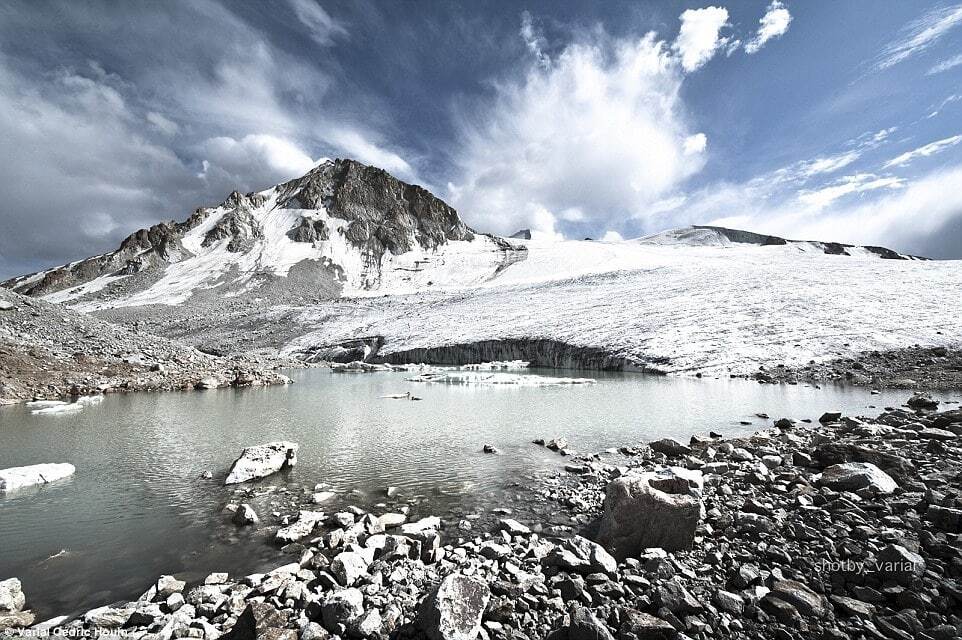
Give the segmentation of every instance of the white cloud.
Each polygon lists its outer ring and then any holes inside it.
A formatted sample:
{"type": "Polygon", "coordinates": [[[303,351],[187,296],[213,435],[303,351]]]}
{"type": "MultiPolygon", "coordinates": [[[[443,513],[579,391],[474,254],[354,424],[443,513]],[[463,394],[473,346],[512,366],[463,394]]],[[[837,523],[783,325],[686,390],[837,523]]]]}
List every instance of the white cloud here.
{"type": "Polygon", "coordinates": [[[884,168],[897,167],[905,166],[914,160],[921,157],[929,157],[955,145],[962,141],[962,135],[957,135],[926,144],[922,146],[904,153],[890,160],[883,165],[884,168]]]}
{"type": "Polygon", "coordinates": [[[381,168],[403,179],[413,180],[415,176],[414,170],[409,163],[396,153],[380,146],[369,140],[359,131],[347,128],[328,133],[326,137],[329,142],[352,158],[381,168]]]}
{"type": "Polygon", "coordinates": [[[946,59],[935,65],[928,70],[926,75],[931,75],[947,71],[958,66],[962,65],[962,54],[959,54],[950,58],[946,59]]]}
{"type": "Polygon", "coordinates": [[[883,70],[891,67],[928,48],[960,23],[962,23],[962,4],[938,8],[928,12],[902,29],[900,37],[888,45],[877,58],[875,66],[877,70],[883,70]]]}
{"type": "Polygon", "coordinates": [[[957,101],[962,100],[962,94],[952,94],[947,97],[930,113],[925,117],[930,119],[938,116],[945,107],[950,104],[957,101]]]}
{"type": "Polygon", "coordinates": [[[821,174],[831,173],[847,166],[858,159],[861,155],[859,151],[852,150],[833,156],[820,157],[812,160],[802,162],[797,165],[797,173],[804,177],[810,177],[821,174]]]}
{"type": "Polygon", "coordinates": [[[699,132],[686,138],[684,141],[684,151],[685,155],[690,155],[702,153],[706,149],[707,143],[707,136],[703,133],[699,132]]]}
{"type": "Polygon", "coordinates": [[[607,230],[600,240],[612,242],[617,241],[623,241],[624,239],[622,235],[616,231],[612,230],[607,230]]]}
{"type": "Polygon", "coordinates": [[[230,175],[234,181],[249,188],[259,189],[303,175],[309,171],[315,164],[311,157],[290,141],[266,134],[250,134],[238,140],[227,136],[209,138],[200,147],[206,161],[201,177],[206,178],[212,171],[221,170],[230,175]]]}
{"type": "Polygon", "coordinates": [[[618,40],[604,36],[567,46],[547,69],[534,65],[521,80],[496,84],[497,98],[478,112],[461,113],[463,141],[455,160],[459,176],[449,190],[451,202],[478,228],[506,234],[525,227],[553,234],[563,231],[577,238],[600,228],[618,228],[630,215],[643,214],[650,204],[665,196],[704,165],[702,153],[685,154],[699,140],[688,127],[678,93],[683,77],[666,44],[650,34],[638,40],[618,40]]]}
{"type": "Polygon", "coordinates": [[[312,39],[321,46],[333,46],[335,36],[342,36],[347,34],[346,29],[331,17],[329,13],[314,0],[289,0],[291,6],[300,22],[309,29],[312,39]]]}
{"type": "Polygon", "coordinates": [[[786,6],[778,0],[773,0],[760,20],[758,30],[755,37],[750,41],[746,43],[744,48],[747,54],[753,54],[760,50],[768,41],[783,35],[788,31],[792,17],[786,6]]]}
{"type": "Polygon", "coordinates": [[[891,176],[883,177],[867,173],[861,173],[843,177],[831,185],[812,190],[799,191],[798,198],[800,202],[822,209],[839,199],[850,194],[858,194],[883,188],[893,189],[902,188],[906,184],[903,179],[891,176]]]}
{"type": "Polygon", "coordinates": [[[727,25],[729,15],[726,8],[711,6],[700,9],[688,9],[680,15],[681,25],[679,33],[673,45],[673,49],[678,53],[683,68],[687,73],[698,69],[710,60],[720,48],[728,42],[727,38],[720,37],[720,30],[727,25]]]}
{"type": "Polygon", "coordinates": [[[179,127],[176,123],[157,112],[150,111],[146,113],[145,118],[149,124],[162,133],[168,136],[174,135],[178,133],[179,127]]]}
{"type": "Polygon", "coordinates": [[[535,29],[532,16],[528,11],[523,11],[521,15],[522,20],[521,25],[520,34],[526,46],[537,62],[538,66],[547,69],[550,65],[551,61],[549,56],[544,52],[545,40],[535,29]]]}

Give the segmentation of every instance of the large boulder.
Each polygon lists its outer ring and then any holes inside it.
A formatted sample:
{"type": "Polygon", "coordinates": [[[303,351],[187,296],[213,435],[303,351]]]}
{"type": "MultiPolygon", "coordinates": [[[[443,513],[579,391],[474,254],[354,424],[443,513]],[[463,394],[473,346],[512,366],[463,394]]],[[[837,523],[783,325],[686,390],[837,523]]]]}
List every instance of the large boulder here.
{"type": "Polygon", "coordinates": [[[236,484],[268,476],[281,470],[296,465],[297,459],[298,443],[283,441],[279,441],[261,445],[245,448],[240,456],[233,464],[224,485],[236,484]]]}
{"type": "Polygon", "coordinates": [[[22,611],[25,605],[25,598],[20,580],[16,578],[10,578],[0,582],[0,614],[17,612],[22,611]]]}
{"type": "Polygon", "coordinates": [[[68,463],[47,463],[20,467],[16,467],[0,470],[0,492],[8,492],[24,487],[48,483],[67,477],[75,473],[75,467],[68,463]]]}
{"type": "Polygon", "coordinates": [[[352,623],[364,613],[363,603],[364,599],[362,592],[355,588],[349,588],[329,593],[321,604],[321,616],[324,627],[333,633],[338,633],[340,627],[344,627],[352,623]]]}
{"type": "Polygon", "coordinates": [[[547,640],[615,640],[606,626],[595,617],[587,608],[574,604],[571,609],[568,621],[553,631],[547,636],[547,640]]]}
{"type": "Polygon", "coordinates": [[[893,453],[882,451],[867,446],[851,443],[829,442],[819,445],[813,453],[814,460],[822,468],[837,464],[848,462],[862,462],[874,464],[897,480],[907,478],[915,474],[915,467],[908,459],[893,453]]]}
{"type": "Polygon", "coordinates": [[[849,462],[830,466],[824,470],[817,483],[837,491],[856,491],[867,489],[878,494],[888,495],[897,490],[898,486],[893,478],[873,464],[861,462],[849,462]]]}
{"type": "Polygon", "coordinates": [[[619,561],[639,553],[645,548],[658,547],[671,551],[691,548],[701,516],[702,506],[700,497],[703,480],[700,472],[674,467],[670,467],[652,472],[627,474],[609,483],[604,500],[604,509],[597,540],[619,561]]]}
{"type": "Polygon", "coordinates": [[[251,602],[238,618],[231,630],[220,636],[221,640],[298,640],[298,635],[295,630],[285,628],[288,623],[287,616],[269,603],[259,602],[251,602]]]}
{"type": "Polygon", "coordinates": [[[317,525],[324,520],[325,514],[322,512],[303,510],[299,512],[298,519],[291,524],[278,530],[275,535],[277,541],[284,544],[295,542],[311,534],[317,525]]]}
{"type": "Polygon", "coordinates": [[[474,640],[480,631],[481,619],[491,595],[486,583],[477,578],[455,573],[444,578],[438,586],[419,606],[415,625],[431,640],[474,640]]]}

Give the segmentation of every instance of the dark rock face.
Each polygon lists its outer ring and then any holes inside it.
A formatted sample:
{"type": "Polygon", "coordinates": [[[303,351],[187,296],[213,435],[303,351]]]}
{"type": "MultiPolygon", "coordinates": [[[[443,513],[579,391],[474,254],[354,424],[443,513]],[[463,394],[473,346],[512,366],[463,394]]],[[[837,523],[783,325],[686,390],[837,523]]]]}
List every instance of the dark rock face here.
{"type": "Polygon", "coordinates": [[[229,238],[227,247],[228,251],[236,253],[251,250],[256,239],[263,237],[263,233],[249,209],[241,206],[223,215],[211,229],[205,234],[202,246],[207,247],[229,238]]]}
{"type": "Polygon", "coordinates": [[[532,238],[530,229],[521,229],[510,236],[510,238],[516,239],[520,239],[529,240],[532,238]]]}
{"type": "Polygon", "coordinates": [[[474,234],[460,219],[456,211],[422,187],[402,182],[383,170],[354,161],[340,159],[316,168],[304,177],[283,185],[290,193],[283,205],[291,208],[326,209],[329,215],[349,221],[345,235],[350,242],[362,250],[376,263],[387,252],[398,254],[413,250],[415,242],[425,249],[433,249],[449,241],[473,239],[474,234]]]}
{"type": "Polygon", "coordinates": [[[328,229],[322,220],[313,220],[306,217],[302,217],[300,223],[287,233],[287,237],[296,242],[300,242],[311,243],[329,239],[328,229]]]}

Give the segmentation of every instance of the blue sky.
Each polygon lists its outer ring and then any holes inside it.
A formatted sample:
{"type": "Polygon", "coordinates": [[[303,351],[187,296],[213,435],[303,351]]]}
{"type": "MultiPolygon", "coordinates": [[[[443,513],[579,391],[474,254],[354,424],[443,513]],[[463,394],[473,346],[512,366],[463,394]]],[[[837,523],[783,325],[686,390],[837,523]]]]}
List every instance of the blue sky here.
{"type": "Polygon", "coordinates": [[[185,218],[194,207],[220,202],[232,189],[253,190],[302,174],[323,157],[354,157],[420,183],[452,203],[475,229],[507,234],[525,226],[545,237],[629,238],[687,224],[712,222],[790,237],[877,244],[935,257],[962,258],[962,4],[893,2],[585,3],[533,2],[230,2],[205,1],[161,4],[11,2],[0,5],[0,185],[5,185],[0,218],[0,277],[107,251],[128,233],[160,220],[185,218]]]}

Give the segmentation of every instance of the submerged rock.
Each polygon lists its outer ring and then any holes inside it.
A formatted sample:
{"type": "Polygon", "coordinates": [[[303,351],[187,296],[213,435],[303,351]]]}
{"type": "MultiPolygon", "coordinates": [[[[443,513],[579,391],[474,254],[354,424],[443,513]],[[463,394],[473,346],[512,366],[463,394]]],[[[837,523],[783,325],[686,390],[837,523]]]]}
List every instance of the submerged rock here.
{"type": "Polygon", "coordinates": [[[685,549],[691,547],[701,515],[701,501],[698,495],[703,481],[701,472],[672,467],[661,471],[631,474],[615,479],[606,488],[603,513],[597,540],[619,560],[636,555],[646,548],[657,547],[670,551],[685,549]]]}
{"type": "Polygon", "coordinates": [[[44,484],[67,477],[75,473],[75,467],[68,463],[47,463],[20,467],[16,467],[0,470],[0,492],[6,492],[33,485],[44,484]]]}
{"type": "Polygon", "coordinates": [[[233,514],[232,521],[239,526],[244,526],[258,523],[259,519],[254,509],[248,503],[242,503],[233,514]]]}
{"type": "Polygon", "coordinates": [[[286,468],[296,465],[297,459],[296,457],[299,445],[293,442],[279,441],[261,445],[245,448],[240,456],[233,464],[224,485],[236,484],[259,478],[265,477],[286,468]]]}

